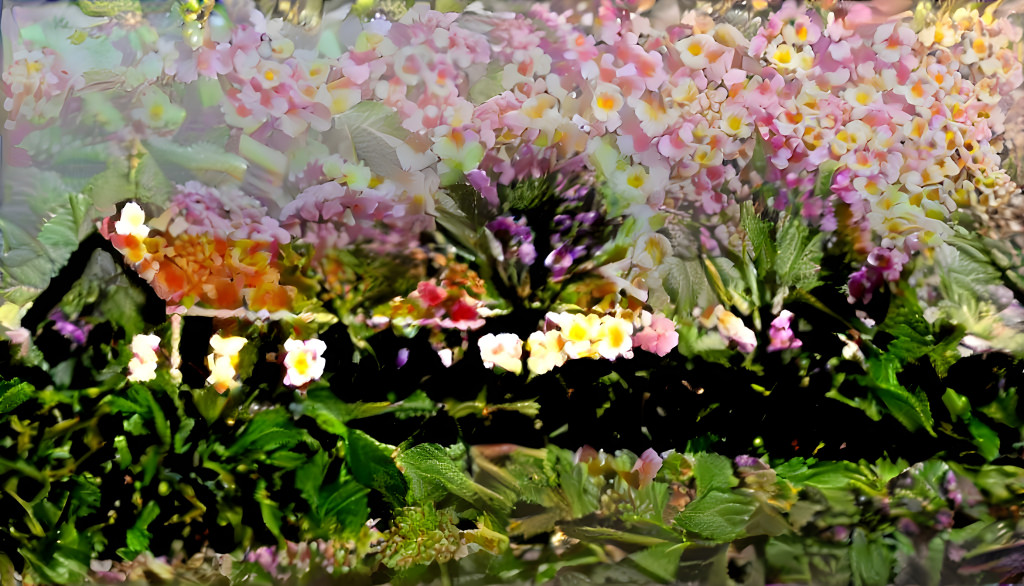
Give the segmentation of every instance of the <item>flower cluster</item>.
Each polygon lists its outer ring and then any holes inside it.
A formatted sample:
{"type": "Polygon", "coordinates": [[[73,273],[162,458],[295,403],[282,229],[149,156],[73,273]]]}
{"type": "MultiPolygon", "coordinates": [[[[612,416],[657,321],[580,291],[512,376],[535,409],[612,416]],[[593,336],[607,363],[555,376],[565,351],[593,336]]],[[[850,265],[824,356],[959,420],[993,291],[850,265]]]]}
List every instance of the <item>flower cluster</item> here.
{"type": "Polygon", "coordinates": [[[288,242],[288,235],[271,219],[267,219],[256,202],[239,194],[219,198],[215,190],[191,182],[179,188],[170,212],[178,215],[164,232],[152,232],[145,222],[145,214],[139,204],[127,202],[110,232],[110,217],[101,226],[101,230],[132,266],[151,284],[158,295],[169,303],[191,306],[196,303],[219,309],[237,309],[244,305],[253,311],[290,309],[298,296],[295,287],[281,284],[278,251],[280,244],[288,242]],[[219,214],[209,213],[211,209],[218,210],[219,214]]]}
{"type": "Polygon", "coordinates": [[[465,331],[479,329],[485,322],[480,312],[485,307],[482,298],[486,290],[483,282],[475,272],[462,265],[453,262],[446,270],[439,282],[431,280],[420,282],[415,290],[406,297],[399,297],[390,302],[387,316],[376,316],[380,318],[385,318],[395,325],[415,325],[439,328],[453,328],[465,331]]]}
{"type": "Polygon", "coordinates": [[[19,119],[33,120],[54,118],[58,115],[69,92],[82,88],[84,84],[83,78],[70,72],[61,55],[49,47],[38,50],[21,49],[14,51],[10,65],[3,73],[2,77],[4,93],[3,109],[9,113],[5,125],[5,129],[13,129],[19,119]]]}

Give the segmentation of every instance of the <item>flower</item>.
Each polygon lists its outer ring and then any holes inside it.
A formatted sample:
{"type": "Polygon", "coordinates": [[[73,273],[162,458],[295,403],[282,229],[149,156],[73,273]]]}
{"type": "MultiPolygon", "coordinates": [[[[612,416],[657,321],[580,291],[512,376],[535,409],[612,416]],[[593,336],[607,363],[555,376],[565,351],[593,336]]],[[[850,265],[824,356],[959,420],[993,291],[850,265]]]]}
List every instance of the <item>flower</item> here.
{"type": "Polygon", "coordinates": [[[769,353],[786,349],[794,349],[802,346],[802,342],[796,338],[794,333],[790,328],[792,320],[794,316],[789,310],[783,310],[771,323],[769,334],[770,339],[770,343],[767,349],[769,353]]]}
{"type": "Polygon", "coordinates": [[[649,320],[649,324],[632,337],[634,347],[638,346],[643,350],[654,353],[662,358],[678,345],[679,335],[675,328],[675,324],[672,320],[661,314],[652,315],[645,311],[643,315],[644,322],[649,320]]]}
{"type": "Polygon", "coordinates": [[[326,362],[322,355],[326,350],[326,345],[322,340],[314,339],[303,341],[291,338],[285,342],[284,346],[287,353],[284,360],[284,364],[287,369],[287,373],[284,380],[284,384],[295,387],[299,387],[311,381],[319,379],[323,374],[326,362]]]}
{"type": "Polygon", "coordinates": [[[599,355],[610,360],[614,360],[620,356],[627,358],[632,358],[632,337],[633,327],[632,323],[624,319],[611,316],[601,316],[596,342],[596,350],[599,355]]]}
{"type": "Polygon", "coordinates": [[[715,308],[714,313],[717,323],[717,327],[720,334],[724,339],[735,341],[739,350],[745,353],[749,353],[753,351],[757,344],[755,333],[751,329],[747,328],[741,319],[720,305],[715,308]]]}
{"type": "Polygon", "coordinates": [[[566,354],[562,350],[564,341],[557,330],[544,332],[538,331],[531,333],[526,342],[526,348],[529,353],[527,360],[527,367],[531,373],[539,375],[544,374],[564,364],[567,358],[566,354]]]}
{"type": "Polygon", "coordinates": [[[658,472],[662,466],[663,460],[652,448],[648,448],[638,459],[631,472],[638,472],[639,486],[641,488],[650,484],[655,479],[658,472]]]}
{"type": "Polygon", "coordinates": [[[129,371],[128,380],[132,382],[145,382],[155,379],[158,359],[157,352],[161,341],[159,336],[153,335],[136,334],[132,340],[132,348],[133,356],[128,365],[129,371]]]}
{"type": "Polygon", "coordinates": [[[210,341],[213,352],[207,356],[207,363],[211,373],[207,379],[207,384],[211,385],[220,393],[237,388],[242,384],[235,379],[237,366],[239,358],[238,354],[248,341],[243,337],[222,337],[218,334],[214,334],[210,341]]]}
{"type": "Polygon", "coordinates": [[[484,366],[491,369],[496,365],[508,371],[518,374],[522,372],[522,362],[521,362],[523,343],[515,334],[503,333],[501,334],[487,334],[478,340],[478,344],[484,366]]]}

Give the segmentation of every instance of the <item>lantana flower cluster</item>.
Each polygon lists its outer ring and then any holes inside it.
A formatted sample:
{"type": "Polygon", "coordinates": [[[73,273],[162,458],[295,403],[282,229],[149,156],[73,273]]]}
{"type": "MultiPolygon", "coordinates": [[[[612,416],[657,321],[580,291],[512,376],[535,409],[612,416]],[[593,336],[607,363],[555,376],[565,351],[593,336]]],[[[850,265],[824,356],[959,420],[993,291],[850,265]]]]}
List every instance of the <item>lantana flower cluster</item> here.
{"type": "Polygon", "coordinates": [[[279,245],[288,243],[289,237],[256,201],[239,193],[224,194],[193,181],[179,187],[169,212],[172,216],[166,231],[152,231],[146,224],[145,212],[134,202],[126,203],[110,231],[110,218],[101,225],[101,230],[139,274],[151,284],[158,295],[170,304],[190,306],[197,303],[217,309],[237,309],[244,306],[253,311],[290,309],[297,297],[296,287],[280,284],[279,245]]]}
{"type": "Polygon", "coordinates": [[[476,273],[464,265],[452,263],[439,280],[427,280],[419,282],[416,289],[406,297],[397,297],[390,302],[387,315],[376,315],[375,320],[379,323],[390,323],[396,326],[414,325],[448,329],[475,330],[484,325],[485,320],[481,313],[485,308],[484,295],[486,291],[484,283],[476,273]]]}

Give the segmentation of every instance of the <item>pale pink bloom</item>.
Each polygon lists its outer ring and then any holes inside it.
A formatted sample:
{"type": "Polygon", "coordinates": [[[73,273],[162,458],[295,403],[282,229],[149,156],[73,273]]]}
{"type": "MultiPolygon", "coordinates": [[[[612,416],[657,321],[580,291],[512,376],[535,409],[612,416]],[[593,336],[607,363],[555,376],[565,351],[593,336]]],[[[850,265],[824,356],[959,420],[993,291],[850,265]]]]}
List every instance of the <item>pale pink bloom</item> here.
{"type": "Polygon", "coordinates": [[[674,322],[662,314],[651,315],[644,311],[644,318],[650,316],[650,323],[633,336],[633,347],[639,347],[643,350],[654,353],[663,358],[678,345],[679,335],[674,322]]]}
{"type": "Polygon", "coordinates": [[[642,488],[652,483],[656,477],[662,466],[663,460],[654,449],[649,448],[639,457],[631,472],[638,472],[639,487],[642,488]]]}
{"type": "Polygon", "coordinates": [[[517,374],[522,373],[522,359],[523,341],[514,334],[503,333],[501,334],[487,334],[481,337],[478,342],[482,361],[485,367],[493,369],[494,366],[499,366],[507,371],[517,374]]]}

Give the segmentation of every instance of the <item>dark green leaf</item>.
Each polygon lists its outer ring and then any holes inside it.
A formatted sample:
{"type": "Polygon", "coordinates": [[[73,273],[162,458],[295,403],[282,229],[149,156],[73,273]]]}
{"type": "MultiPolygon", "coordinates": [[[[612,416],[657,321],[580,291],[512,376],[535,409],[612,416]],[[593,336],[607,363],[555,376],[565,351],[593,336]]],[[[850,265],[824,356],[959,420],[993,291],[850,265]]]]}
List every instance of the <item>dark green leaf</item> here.
{"type": "Polygon", "coordinates": [[[409,487],[405,478],[397,467],[391,455],[394,449],[378,442],[360,430],[348,429],[346,435],[346,458],[353,475],[360,484],[383,493],[396,506],[405,506],[409,487]]]}

